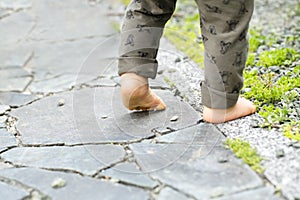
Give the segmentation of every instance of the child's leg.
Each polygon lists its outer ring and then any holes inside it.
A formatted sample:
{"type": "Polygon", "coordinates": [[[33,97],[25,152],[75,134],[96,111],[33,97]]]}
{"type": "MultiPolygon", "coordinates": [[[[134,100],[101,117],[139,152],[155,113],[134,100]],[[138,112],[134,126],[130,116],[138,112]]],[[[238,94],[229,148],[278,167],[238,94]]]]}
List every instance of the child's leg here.
{"type": "Polygon", "coordinates": [[[155,78],[157,70],[157,62],[156,58],[159,45],[159,41],[162,35],[165,24],[174,12],[176,0],[132,0],[127,9],[122,26],[119,65],[119,74],[121,77],[121,94],[124,105],[131,110],[146,110],[153,109],[160,110],[165,109],[165,105],[160,98],[155,95],[149,88],[148,83],[148,78],[155,78]]]}
{"type": "Polygon", "coordinates": [[[201,0],[197,0],[201,16],[201,27],[205,49],[205,80],[201,85],[204,110],[203,116],[206,121],[215,123],[219,123],[239,118],[251,114],[256,111],[253,104],[247,100],[239,98],[239,93],[243,85],[243,71],[247,57],[248,43],[246,36],[248,29],[249,22],[251,18],[253,10],[253,0],[213,0],[207,1],[201,0]]]}

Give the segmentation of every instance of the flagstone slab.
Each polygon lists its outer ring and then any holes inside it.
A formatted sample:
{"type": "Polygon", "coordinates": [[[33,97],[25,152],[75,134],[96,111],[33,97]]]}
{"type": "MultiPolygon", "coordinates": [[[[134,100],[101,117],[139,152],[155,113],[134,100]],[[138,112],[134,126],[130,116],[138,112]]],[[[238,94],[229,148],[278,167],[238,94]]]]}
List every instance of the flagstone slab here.
{"type": "Polygon", "coordinates": [[[1,79],[0,80],[0,92],[15,91],[21,92],[25,90],[25,89],[28,85],[31,82],[32,78],[31,74],[22,68],[20,67],[7,67],[5,68],[0,68],[1,79]]]}
{"type": "Polygon", "coordinates": [[[108,145],[88,145],[86,146],[81,146],[67,147],[63,146],[51,147],[41,147],[37,148],[33,147],[21,147],[12,149],[5,152],[0,156],[5,160],[9,161],[17,165],[43,168],[52,169],[57,169],[74,170],[81,173],[91,175],[95,174],[100,169],[111,165],[124,159],[125,153],[124,149],[120,146],[108,145]]]}
{"type": "Polygon", "coordinates": [[[0,115],[2,115],[11,108],[9,107],[11,106],[5,105],[1,105],[0,103],[0,115]]]}
{"type": "Polygon", "coordinates": [[[239,193],[223,197],[219,198],[216,198],[216,200],[242,200],[240,199],[247,200],[259,200],[263,199],[276,200],[280,200],[281,198],[276,196],[275,193],[274,188],[270,187],[262,187],[257,189],[246,191],[239,193]]]}
{"type": "Polygon", "coordinates": [[[2,19],[0,22],[0,39],[1,37],[0,45],[3,47],[9,45],[15,45],[17,42],[24,41],[28,35],[29,32],[31,31],[35,24],[35,19],[31,12],[25,11],[20,11],[2,19]]]}
{"type": "Polygon", "coordinates": [[[15,1],[7,0],[1,0],[0,4],[0,8],[5,9],[11,9],[15,10],[22,9],[30,8],[33,2],[32,0],[13,0],[15,1]]]}
{"type": "Polygon", "coordinates": [[[10,185],[8,185],[2,182],[0,182],[0,195],[1,199],[10,200],[22,199],[27,196],[29,195],[29,193],[25,191],[18,188],[14,187],[10,185]]]}
{"type": "Polygon", "coordinates": [[[171,200],[169,199],[176,200],[192,200],[192,198],[190,198],[179,192],[172,189],[168,187],[163,189],[162,189],[157,199],[160,200],[171,200]]]}
{"type": "Polygon", "coordinates": [[[89,88],[67,92],[44,98],[29,105],[12,111],[10,114],[18,119],[16,126],[20,134],[23,144],[59,144],[57,143],[70,144],[99,143],[123,142],[134,141],[153,136],[152,130],[158,127],[170,127],[173,129],[179,129],[194,125],[200,120],[199,114],[192,109],[189,105],[177,99],[170,91],[164,90],[155,90],[164,100],[168,106],[167,110],[158,112],[153,111],[149,112],[135,112],[125,109],[120,99],[120,93],[119,88],[103,87],[89,88]],[[178,116],[178,120],[173,122],[169,120],[175,115],[178,116]],[[60,101],[64,101],[63,105],[59,106],[60,101]]]}
{"type": "MultiPolygon", "coordinates": [[[[225,149],[219,145],[213,144],[207,146],[194,144],[162,144],[141,143],[130,145],[140,167],[145,173],[149,173],[152,177],[185,193],[200,199],[208,199],[214,197],[222,196],[263,186],[263,183],[259,176],[256,174],[246,165],[242,161],[235,158],[231,151],[225,149]],[[226,162],[223,162],[223,158],[226,158],[226,162]],[[238,179],[234,179],[231,177],[239,177],[238,179]],[[222,157],[222,163],[220,161],[222,157]]],[[[216,134],[212,130],[212,134],[216,134]]]]}
{"type": "Polygon", "coordinates": [[[122,163],[103,171],[99,174],[102,175],[107,176],[115,180],[124,182],[128,183],[142,187],[145,187],[153,189],[158,184],[154,181],[148,176],[138,169],[137,165],[133,163],[122,163]]]}
{"type": "Polygon", "coordinates": [[[4,129],[0,129],[0,151],[2,151],[10,147],[14,147],[17,146],[17,142],[15,137],[13,136],[14,135],[8,132],[4,129]]]}
{"type": "Polygon", "coordinates": [[[101,11],[100,6],[90,6],[87,1],[76,0],[68,1],[55,1],[41,0],[35,2],[32,8],[33,11],[37,17],[37,23],[35,28],[30,35],[29,38],[33,40],[61,41],[65,40],[69,40],[81,38],[89,38],[97,36],[106,36],[115,33],[115,31],[112,26],[108,20],[103,20],[103,18],[106,18],[101,11]]]}
{"type": "Polygon", "coordinates": [[[12,107],[17,107],[28,104],[37,99],[38,97],[34,95],[30,94],[26,94],[15,92],[0,92],[0,103],[4,104],[9,105],[12,107]]]}
{"type": "Polygon", "coordinates": [[[34,47],[35,51],[30,64],[35,76],[35,82],[45,81],[45,80],[58,78],[62,76],[71,76],[76,77],[75,81],[80,80],[86,76],[93,78],[89,80],[92,80],[99,77],[99,76],[108,74],[116,76],[117,72],[118,46],[118,41],[114,41],[104,42],[108,39],[104,37],[98,37],[93,39],[83,39],[70,42],[48,43],[44,42],[38,43],[34,43],[34,47]]]}
{"type": "Polygon", "coordinates": [[[93,179],[89,177],[83,177],[76,174],[67,173],[50,171],[40,169],[32,168],[15,168],[13,169],[6,169],[0,170],[0,176],[8,178],[17,180],[26,185],[32,188],[38,189],[40,191],[44,194],[51,197],[53,199],[69,199],[78,200],[87,199],[91,200],[106,199],[116,200],[121,198],[131,200],[143,200],[149,199],[147,192],[137,188],[124,186],[120,184],[104,181],[97,179],[93,179]],[[55,179],[59,178],[65,181],[66,185],[63,187],[55,189],[51,185],[55,179]]]}

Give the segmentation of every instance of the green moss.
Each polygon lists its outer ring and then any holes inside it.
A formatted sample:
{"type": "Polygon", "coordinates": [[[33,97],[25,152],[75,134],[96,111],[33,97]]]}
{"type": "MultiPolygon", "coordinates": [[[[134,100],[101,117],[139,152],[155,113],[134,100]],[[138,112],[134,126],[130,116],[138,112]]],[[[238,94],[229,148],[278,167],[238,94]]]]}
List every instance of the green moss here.
{"type": "Polygon", "coordinates": [[[120,0],[122,4],[123,3],[125,5],[127,5],[132,1],[130,0],[120,0]]]}
{"type": "Polygon", "coordinates": [[[168,77],[164,77],[164,81],[172,88],[176,87],[175,86],[175,83],[171,81],[168,77]]]}
{"type": "Polygon", "coordinates": [[[298,122],[293,122],[289,124],[286,124],[283,129],[284,135],[289,138],[297,141],[300,141],[300,121],[296,121],[298,122]]]}
{"type": "Polygon", "coordinates": [[[289,65],[295,60],[300,58],[300,53],[293,49],[291,48],[284,48],[280,49],[277,49],[269,51],[265,51],[260,54],[259,56],[259,60],[257,64],[259,66],[263,66],[267,67],[277,65],[277,66],[284,65],[289,65]]]}
{"type": "Polygon", "coordinates": [[[120,32],[120,23],[116,22],[112,22],[112,27],[118,32],[120,32]]]}
{"type": "Polygon", "coordinates": [[[261,30],[254,28],[255,29],[250,29],[249,32],[250,37],[249,38],[249,51],[251,52],[255,52],[258,48],[260,46],[264,44],[265,44],[266,37],[261,35],[261,30]]]}
{"type": "Polygon", "coordinates": [[[279,108],[281,107],[276,107],[272,104],[270,105],[265,105],[261,108],[260,109],[259,113],[265,120],[266,121],[262,124],[260,125],[263,127],[270,127],[282,124],[286,122],[290,122],[290,120],[288,116],[289,110],[288,111],[287,107],[279,108]]]}
{"type": "Polygon", "coordinates": [[[203,54],[204,50],[204,46],[199,39],[200,34],[200,25],[199,16],[198,12],[188,14],[184,15],[180,15],[180,8],[187,6],[191,6],[191,1],[181,1],[178,5],[176,10],[174,14],[175,17],[171,18],[166,25],[166,28],[164,32],[164,36],[180,50],[184,52],[187,56],[197,63],[202,69],[204,66],[204,58],[203,54]],[[179,15],[179,17],[175,16],[179,15]]]}
{"type": "Polygon", "coordinates": [[[246,63],[246,66],[254,66],[255,64],[255,54],[253,53],[249,53],[248,56],[246,63]]]}
{"type": "Polygon", "coordinates": [[[227,147],[231,149],[234,152],[235,156],[241,159],[246,163],[254,170],[259,173],[263,173],[264,169],[261,165],[262,157],[260,157],[255,149],[251,147],[249,143],[241,140],[239,139],[227,139],[225,143],[227,147]]]}

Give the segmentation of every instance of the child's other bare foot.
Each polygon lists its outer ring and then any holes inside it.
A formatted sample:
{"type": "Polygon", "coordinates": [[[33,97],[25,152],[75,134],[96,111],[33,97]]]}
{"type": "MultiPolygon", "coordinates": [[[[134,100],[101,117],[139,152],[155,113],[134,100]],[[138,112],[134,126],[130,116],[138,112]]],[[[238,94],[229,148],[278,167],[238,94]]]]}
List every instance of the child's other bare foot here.
{"type": "Polygon", "coordinates": [[[254,104],[250,101],[244,98],[239,98],[237,102],[233,107],[226,109],[215,109],[209,108],[204,106],[203,115],[203,117],[204,121],[212,123],[221,123],[240,118],[245,116],[250,115],[256,112],[256,108],[254,104]]]}
{"type": "Polygon", "coordinates": [[[134,73],[126,73],[121,75],[121,95],[124,106],[130,110],[162,110],[166,109],[166,105],[165,104],[157,95],[153,93],[149,87],[148,80],[147,78],[138,75],[134,73]]]}

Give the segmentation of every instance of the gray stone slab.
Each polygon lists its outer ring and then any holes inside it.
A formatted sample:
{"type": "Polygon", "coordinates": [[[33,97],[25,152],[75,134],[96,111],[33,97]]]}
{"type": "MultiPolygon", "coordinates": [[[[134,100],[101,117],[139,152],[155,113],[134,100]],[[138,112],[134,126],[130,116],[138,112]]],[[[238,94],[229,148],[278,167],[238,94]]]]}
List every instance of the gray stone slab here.
{"type": "Polygon", "coordinates": [[[73,86],[83,84],[81,83],[87,82],[93,79],[94,77],[95,76],[83,75],[79,76],[75,74],[63,74],[65,75],[58,76],[51,78],[43,80],[37,81],[32,82],[30,86],[28,88],[31,92],[36,93],[55,93],[63,91],[66,91],[72,88],[73,86]]]}
{"type": "Polygon", "coordinates": [[[18,44],[6,45],[4,47],[0,47],[0,68],[2,67],[13,66],[24,67],[27,62],[29,61],[32,56],[33,52],[33,47],[28,44],[25,44],[27,45],[20,43],[22,44],[18,44]]]}
{"type": "Polygon", "coordinates": [[[17,107],[28,104],[37,99],[38,97],[34,95],[30,94],[25,94],[14,92],[0,92],[0,103],[4,104],[9,105],[12,107],[17,107]]]}
{"type": "Polygon", "coordinates": [[[125,152],[121,146],[105,145],[86,145],[88,146],[83,146],[65,147],[61,146],[55,147],[43,147],[37,148],[27,147],[15,148],[8,151],[4,152],[1,156],[4,160],[9,161],[15,164],[26,166],[38,167],[42,168],[63,169],[74,170],[80,172],[84,174],[92,175],[96,173],[101,168],[109,166],[114,163],[120,161],[124,158],[125,152]]]}
{"type": "Polygon", "coordinates": [[[16,168],[14,169],[10,169],[0,170],[0,175],[11,179],[15,179],[32,188],[36,188],[53,199],[71,199],[78,200],[87,199],[91,200],[106,199],[116,200],[121,198],[123,199],[138,200],[149,199],[147,192],[137,188],[129,187],[118,184],[91,178],[87,177],[83,177],[75,174],[49,171],[45,170],[29,168],[16,168]],[[60,178],[66,181],[66,186],[58,189],[55,189],[51,187],[52,182],[58,178],[60,178]]]}
{"type": "Polygon", "coordinates": [[[24,107],[15,110],[10,113],[19,119],[16,126],[22,137],[23,144],[51,144],[62,143],[69,144],[111,142],[133,141],[152,136],[154,134],[151,130],[158,127],[170,127],[174,129],[187,127],[196,124],[200,117],[190,106],[174,97],[170,91],[156,91],[165,101],[168,106],[167,111],[155,112],[135,112],[125,109],[120,99],[119,88],[101,87],[92,89],[88,88],[77,91],[64,93],[42,99],[24,107]],[[170,122],[170,118],[175,115],[179,115],[179,119],[175,122],[170,122]],[[58,102],[63,99],[66,105],[58,107],[58,102]]]}
{"type": "Polygon", "coordinates": [[[160,143],[167,143],[182,144],[199,145],[210,146],[214,147],[216,145],[220,145],[220,143],[224,138],[224,136],[219,132],[215,126],[211,124],[204,123],[196,126],[194,126],[177,131],[171,133],[163,136],[157,137],[155,140],[160,143]]]}
{"type": "Polygon", "coordinates": [[[192,199],[179,192],[174,190],[169,187],[165,187],[167,188],[162,189],[157,199],[160,200],[192,200],[192,199]]]}
{"type": "Polygon", "coordinates": [[[149,172],[152,177],[185,193],[200,199],[207,199],[221,195],[226,195],[254,188],[261,187],[263,184],[262,180],[246,165],[242,161],[235,158],[231,152],[217,145],[212,148],[211,146],[178,144],[153,144],[141,143],[130,145],[139,165],[144,172],[149,172]],[[217,161],[222,157],[227,157],[228,161],[224,163],[217,161]]]}
{"type": "Polygon", "coordinates": [[[1,79],[0,82],[0,92],[7,91],[17,91],[21,92],[25,89],[32,79],[31,74],[26,71],[22,68],[18,67],[8,67],[4,68],[0,68],[1,79]]]}
{"type": "Polygon", "coordinates": [[[0,35],[1,39],[0,44],[3,47],[9,45],[15,44],[20,41],[25,40],[28,34],[33,27],[35,23],[34,21],[34,17],[29,12],[25,11],[20,11],[22,12],[15,13],[12,15],[8,17],[3,18],[0,22],[0,35]]]}
{"type": "Polygon", "coordinates": [[[7,9],[11,9],[15,10],[22,9],[30,8],[32,4],[32,0],[13,0],[15,1],[7,0],[1,0],[0,4],[0,8],[7,9]]]}
{"type": "Polygon", "coordinates": [[[103,77],[96,79],[85,83],[85,85],[87,85],[91,87],[113,87],[117,86],[117,82],[116,84],[111,78],[106,77],[103,77]]]}
{"type": "Polygon", "coordinates": [[[0,151],[2,151],[10,147],[12,147],[17,146],[17,142],[15,137],[10,133],[9,133],[5,130],[4,129],[0,129],[0,151]]]}
{"type": "Polygon", "coordinates": [[[112,179],[143,187],[152,188],[154,188],[158,184],[154,181],[148,176],[141,172],[138,168],[136,164],[132,163],[122,163],[117,165],[112,168],[110,168],[101,172],[100,175],[111,177],[112,179]]]}
{"type": "Polygon", "coordinates": [[[8,185],[4,183],[0,182],[0,194],[1,199],[10,200],[22,199],[23,198],[29,195],[29,193],[27,192],[12,186],[8,185]]]}
{"type": "Polygon", "coordinates": [[[289,149],[289,153],[279,159],[274,159],[267,163],[265,172],[264,173],[265,177],[273,184],[277,186],[280,186],[282,194],[289,200],[300,199],[300,192],[299,188],[300,180],[300,173],[299,175],[300,167],[300,149],[296,149],[292,154],[290,150],[289,149]]]}
{"type": "Polygon", "coordinates": [[[0,116],[0,129],[6,128],[6,126],[7,116],[3,115],[5,116],[0,116]]]}
{"type": "Polygon", "coordinates": [[[53,1],[41,0],[35,2],[32,8],[38,19],[37,24],[35,28],[32,32],[30,36],[31,40],[41,40],[60,41],[69,39],[73,39],[93,37],[98,36],[109,35],[115,33],[115,31],[110,23],[99,9],[99,6],[90,6],[87,1],[75,0],[71,2],[53,1]]]}
{"type": "Polygon", "coordinates": [[[11,106],[6,105],[0,105],[0,115],[2,115],[11,108],[9,107],[11,106]]]}
{"type": "Polygon", "coordinates": [[[117,63],[116,65],[118,54],[118,41],[111,41],[104,37],[78,40],[70,42],[50,43],[39,43],[35,44],[35,52],[30,64],[35,75],[35,81],[39,81],[49,79],[53,79],[53,77],[58,77],[64,75],[71,75],[77,77],[81,80],[81,77],[90,76],[92,80],[106,74],[117,75],[117,63]]]}
{"type": "Polygon", "coordinates": [[[216,200],[254,200],[263,200],[261,199],[268,200],[277,200],[281,199],[274,194],[275,192],[273,187],[264,187],[256,189],[247,191],[246,191],[228,196],[227,196],[220,198],[216,198],[216,200]]]}

